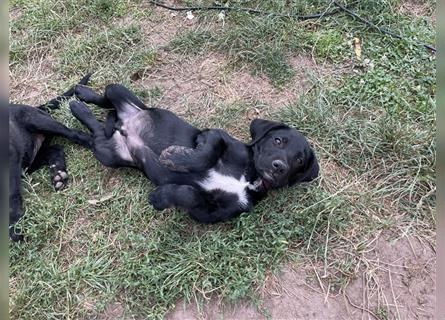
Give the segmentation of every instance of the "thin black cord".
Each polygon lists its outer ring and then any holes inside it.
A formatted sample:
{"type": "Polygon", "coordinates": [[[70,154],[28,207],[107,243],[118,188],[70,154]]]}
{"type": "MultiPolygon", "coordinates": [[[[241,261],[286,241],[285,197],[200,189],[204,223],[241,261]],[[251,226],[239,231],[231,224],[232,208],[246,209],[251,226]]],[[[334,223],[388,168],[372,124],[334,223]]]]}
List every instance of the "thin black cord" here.
{"type": "MultiPolygon", "coordinates": [[[[342,5],[335,1],[334,0],[334,5],[335,5],[343,11],[364,23],[365,24],[377,30],[383,34],[385,34],[395,38],[400,39],[407,41],[410,41],[408,40],[402,36],[384,28],[382,28],[356,14],[355,12],[342,5]]],[[[436,48],[428,44],[423,43],[416,41],[413,42],[418,46],[422,46],[434,52],[437,52],[436,48]]]]}
{"type": "MultiPolygon", "coordinates": [[[[345,12],[368,26],[377,30],[381,33],[401,40],[410,41],[404,37],[391,31],[376,25],[370,21],[363,18],[348,8],[350,6],[344,6],[335,1],[332,2],[337,8],[327,12],[311,14],[312,15],[283,14],[243,7],[217,6],[192,6],[182,7],[170,6],[155,0],[148,0],[148,2],[163,8],[174,11],[207,11],[211,10],[226,11],[238,11],[264,15],[270,15],[280,17],[291,18],[299,20],[304,20],[317,19],[336,14],[340,12],[345,12]]],[[[413,41],[414,44],[425,47],[433,52],[437,52],[436,48],[428,44],[422,43],[417,41],[413,41]]]]}
{"type": "Polygon", "coordinates": [[[212,10],[223,11],[235,11],[246,12],[256,14],[277,16],[278,17],[291,18],[299,20],[305,20],[316,19],[335,14],[340,12],[341,8],[334,9],[328,12],[318,13],[309,15],[287,14],[283,14],[272,12],[243,7],[217,6],[188,6],[184,7],[170,6],[155,0],[148,0],[148,2],[160,7],[170,10],[175,11],[208,11],[212,10]]]}

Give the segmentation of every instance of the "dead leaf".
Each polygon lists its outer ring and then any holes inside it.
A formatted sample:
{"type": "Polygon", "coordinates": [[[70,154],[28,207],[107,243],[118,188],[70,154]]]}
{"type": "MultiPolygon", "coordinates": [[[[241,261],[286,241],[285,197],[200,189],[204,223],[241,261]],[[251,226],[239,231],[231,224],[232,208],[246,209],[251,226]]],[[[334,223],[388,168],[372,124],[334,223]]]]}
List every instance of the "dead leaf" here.
{"type": "Polygon", "coordinates": [[[105,196],[99,199],[95,199],[87,200],[88,203],[94,205],[98,204],[99,203],[104,202],[114,197],[112,196],[114,195],[110,194],[105,196]]]}

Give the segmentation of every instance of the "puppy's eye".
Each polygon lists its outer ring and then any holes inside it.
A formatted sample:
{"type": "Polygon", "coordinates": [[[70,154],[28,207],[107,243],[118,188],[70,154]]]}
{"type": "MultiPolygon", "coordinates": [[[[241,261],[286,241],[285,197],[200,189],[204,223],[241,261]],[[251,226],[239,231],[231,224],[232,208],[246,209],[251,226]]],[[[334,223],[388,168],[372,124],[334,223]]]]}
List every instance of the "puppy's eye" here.
{"type": "Polygon", "coordinates": [[[275,140],[275,144],[280,145],[282,144],[282,140],[279,138],[275,138],[274,142],[275,140]]]}
{"type": "Polygon", "coordinates": [[[295,161],[297,166],[301,166],[303,164],[303,160],[300,158],[296,158],[296,160],[295,161]]]}

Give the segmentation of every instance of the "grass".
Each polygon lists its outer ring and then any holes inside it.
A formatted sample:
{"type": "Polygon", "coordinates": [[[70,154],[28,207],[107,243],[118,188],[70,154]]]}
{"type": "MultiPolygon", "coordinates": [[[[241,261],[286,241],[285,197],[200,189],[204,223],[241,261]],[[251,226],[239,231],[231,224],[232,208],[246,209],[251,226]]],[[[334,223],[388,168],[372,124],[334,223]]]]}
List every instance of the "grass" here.
{"type": "Polygon", "coordinates": [[[126,50],[126,48],[135,46],[142,47],[142,35],[138,26],[127,26],[123,27],[111,27],[104,31],[99,28],[92,28],[76,39],[67,39],[63,45],[65,49],[59,57],[58,71],[62,74],[68,74],[78,72],[81,65],[85,74],[90,70],[102,70],[96,73],[97,79],[105,79],[110,82],[115,82],[122,78],[129,79],[136,74],[142,72],[153,65],[157,54],[149,48],[141,48],[138,50],[126,50]]]}
{"type": "MultiPolygon", "coordinates": [[[[264,74],[275,87],[286,86],[295,75],[289,58],[297,54],[310,55],[316,62],[349,70],[342,73],[323,73],[310,76],[310,88],[295,101],[273,112],[272,117],[298,127],[312,142],[322,165],[322,175],[316,182],[290,189],[274,191],[249,214],[229,222],[212,226],[198,225],[180,211],[155,212],[147,202],[147,195],[154,186],[135,170],[103,168],[90,153],[76,146],[65,144],[70,178],[70,186],[59,194],[52,191],[47,172],[43,169],[24,179],[25,220],[20,221],[28,239],[27,243],[10,245],[10,317],[24,319],[91,318],[103,313],[109,304],[118,303],[124,305],[124,317],[161,318],[180,299],[203,301],[213,295],[232,301],[247,297],[257,301],[256,291],[269,272],[274,272],[290,259],[319,262],[327,268],[325,282],[340,291],[356,273],[370,240],[382,230],[409,232],[431,241],[435,233],[435,56],[408,41],[392,40],[342,14],[317,21],[301,22],[272,17],[230,12],[222,25],[215,13],[200,13],[192,26],[179,30],[164,49],[144,39],[144,21],[160,13],[138,2],[112,0],[82,1],[15,1],[10,6],[19,13],[11,24],[10,62],[11,74],[22,74],[36,56],[54,61],[49,87],[60,93],[88,70],[94,70],[93,86],[101,90],[109,82],[120,82],[131,87],[149,104],[162,96],[162,88],[145,89],[141,84],[147,75],[154,73],[165,52],[173,51],[179,57],[192,56],[199,60],[202,54],[216,52],[223,54],[232,68],[245,67],[255,75],[264,74]],[[362,40],[362,61],[357,61],[349,43],[356,36],[362,40]]],[[[434,42],[435,28],[428,16],[405,16],[398,11],[398,0],[361,1],[353,8],[360,14],[407,37],[430,43],[434,42]]],[[[203,112],[185,108],[186,119],[201,127],[222,127],[241,139],[248,139],[247,112],[253,107],[241,101],[230,105],[222,100],[203,112]]],[[[326,1],[296,1],[287,6],[284,1],[271,2],[243,1],[243,5],[281,12],[317,12],[326,7],[326,1]]],[[[53,115],[67,126],[81,128],[80,124],[71,116],[66,103],[53,115]]],[[[391,315],[390,306],[374,310],[382,319],[391,315]]],[[[95,109],[96,115],[103,116],[103,112],[95,109]]]]}
{"type": "Polygon", "coordinates": [[[35,54],[41,55],[58,46],[58,41],[64,33],[81,30],[88,23],[93,23],[101,21],[106,21],[111,18],[122,16],[126,11],[128,5],[125,1],[115,0],[71,1],[58,2],[56,1],[11,1],[12,8],[20,8],[21,13],[20,17],[11,27],[11,31],[10,56],[12,64],[22,62],[26,55],[35,54]]]}

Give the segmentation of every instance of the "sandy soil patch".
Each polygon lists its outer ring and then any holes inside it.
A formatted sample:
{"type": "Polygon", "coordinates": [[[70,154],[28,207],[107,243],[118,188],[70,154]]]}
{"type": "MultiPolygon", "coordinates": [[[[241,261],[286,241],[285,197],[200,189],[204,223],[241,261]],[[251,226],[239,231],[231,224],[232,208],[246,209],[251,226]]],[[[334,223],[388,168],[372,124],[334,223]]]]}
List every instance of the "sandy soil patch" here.
{"type": "Polygon", "coordinates": [[[323,71],[312,60],[304,56],[293,56],[291,61],[299,61],[294,65],[295,76],[287,85],[281,88],[274,87],[264,75],[252,75],[247,67],[236,69],[230,66],[225,56],[221,54],[213,52],[198,56],[190,57],[185,57],[172,53],[161,53],[160,64],[146,74],[141,84],[144,88],[149,89],[159,88],[163,95],[155,102],[161,106],[180,113],[185,108],[199,109],[210,101],[215,104],[220,103],[229,104],[239,102],[254,106],[263,105],[270,110],[276,109],[292,102],[309,87],[308,73],[317,73],[323,71]]]}
{"type": "MultiPolygon", "coordinates": [[[[434,319],[435,298],[435,267],[436,261],[435,250],[416,237],[410,236],[394,241],[383,235],[375,241],[374,245],[365,255],[361,261],[366,261],[366,265],[362,265],[357,277],[350,282],[346,289],[338,293],[327,292],[327,287],[321,282],[323,287],[314,285],[319,282],[314,279],[314,269],[306,267],[289,265],[283,268],[279,275],[269,277],[262,292],[264,299],[262,307],[269,313],[272,319],[392,319],[434,319]]],[[[169,320],[206,319],[267,319],[254,305],[242,302],[237,305],[228,305],[212,299],[204,307],[200,313],[194,303],[186,304],[182,301],[178,302],[175,308],[165,317],[169,320]]]]}
{"type": "Polygon", "coordinates": [[[124,314],[124,307],[121,303],[115,302],[117,303],[112,303],[108,304],[105,310],[98,318],[100,320],[109,320],[122,319],[122,318],[124,314]]]}
{"type": "Polygon", "coordinates": [[[436,12],[431,13],[430,5],[424,1],[420,0],[409,0],[407,1],[401,1],[398,9],[401,14],[409,16],[418,17],[426,17],[430,18],[433,23],[436,24],[436,12]]]}

